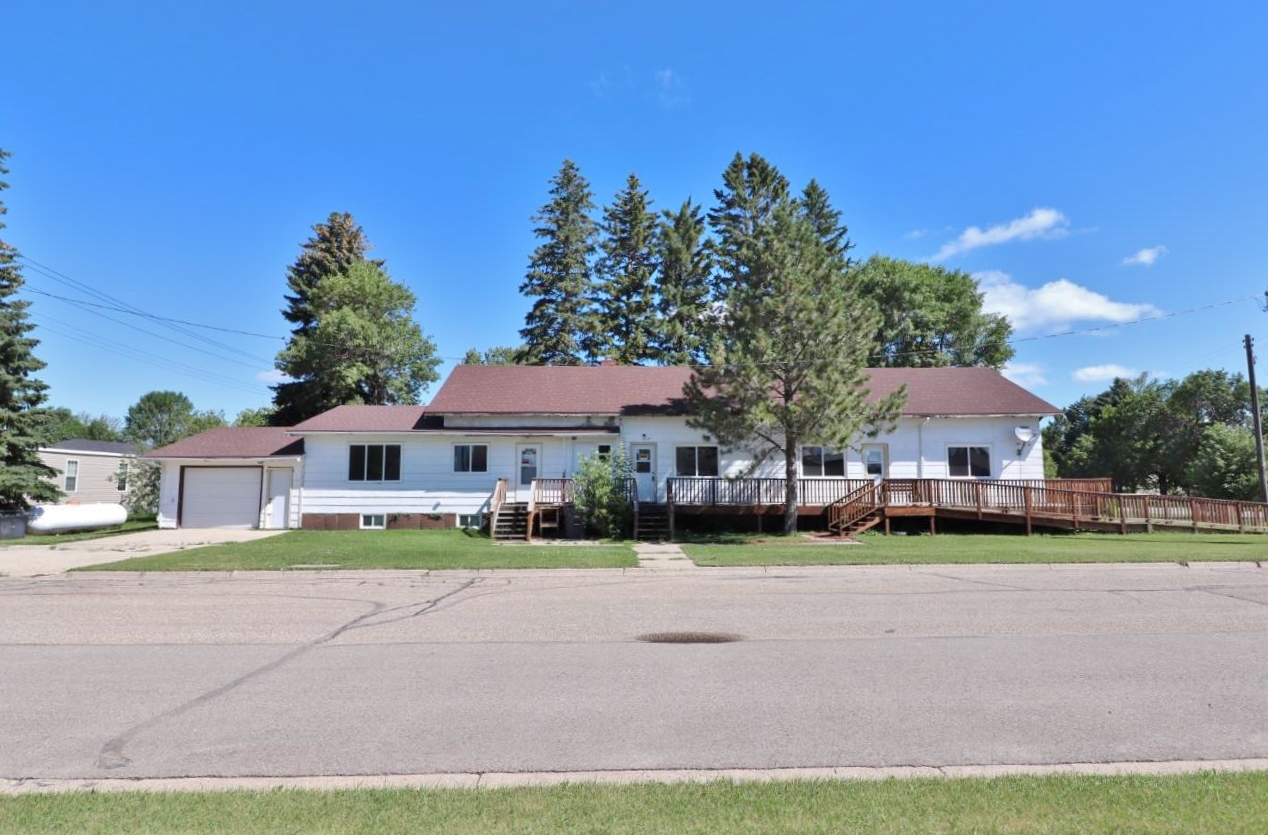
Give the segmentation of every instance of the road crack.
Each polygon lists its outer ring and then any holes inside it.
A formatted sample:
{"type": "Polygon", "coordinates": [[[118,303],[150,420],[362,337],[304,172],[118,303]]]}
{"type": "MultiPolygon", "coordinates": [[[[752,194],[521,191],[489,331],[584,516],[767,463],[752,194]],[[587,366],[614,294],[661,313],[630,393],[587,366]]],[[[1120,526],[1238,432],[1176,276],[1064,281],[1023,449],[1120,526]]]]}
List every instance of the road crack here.
{"type": "Polygon", "coordinates": [[[251,681],[274,671],[307,653],[353,630],[377,626],[423,615],[433,611],[444,602],[451,599],[481,582],[481,578],[473,578],[446,593],[429,600],[390,608],[380,602],[370,600],[371,610],[348,621],[332,631],[226,683],[133,726],[122,733],[106,741],[99,752],[96,763],[97,767],[106,770],[113,770],[129,766],[133,761],[124,752],[127,745],[146,732],[213,700],[251,681]],[[395,617],[384,620],[374,620],[389,613],[397,613],[395,617]]]}

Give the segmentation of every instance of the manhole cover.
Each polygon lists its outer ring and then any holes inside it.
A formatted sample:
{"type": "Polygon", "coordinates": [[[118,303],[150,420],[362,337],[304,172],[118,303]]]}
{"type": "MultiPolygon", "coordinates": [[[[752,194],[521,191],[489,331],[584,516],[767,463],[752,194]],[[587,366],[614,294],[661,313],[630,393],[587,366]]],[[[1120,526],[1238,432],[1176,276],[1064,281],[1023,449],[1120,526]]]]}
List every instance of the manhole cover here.
{"type": "Polygon", "coordinates": [[[659,643],[672,643],[679,644],[698,643],[706,644],[713,643],[729,643],[743,640],[743,636],[731,633],[691,632],[663,632],[646,634],[638,636],[637,640],[642,642],[659,643]]]}

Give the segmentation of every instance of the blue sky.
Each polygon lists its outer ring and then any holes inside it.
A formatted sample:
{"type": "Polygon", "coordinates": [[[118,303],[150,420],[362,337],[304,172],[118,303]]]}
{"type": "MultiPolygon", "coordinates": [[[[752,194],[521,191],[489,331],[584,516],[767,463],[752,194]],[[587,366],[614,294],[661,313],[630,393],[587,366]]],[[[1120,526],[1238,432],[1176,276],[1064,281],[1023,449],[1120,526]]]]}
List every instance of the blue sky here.
{"type": "Polygon", "coordinates": [[[1268,356],[1268,316],[1258,306],[1268,282],[1268,75],[1262,62],[1268,7],[1247,3],[812,3],[572,2],[425,4],[402,2],[15,2],[2,14],[0,145],[11,152],[5,239],[35,264],[25,271],[53,405],[118,415],[150,389],[182,390],[200,407],[235,412],[270,402],[267,376],[287,330],[280,314],[286,269],[315,224],[335,210],[354,214],[392,274],[418,294],[417,318],[450,365],[468,348],[516,343],[528,305],[517,291],[534,243],[530,222],[563,158],[576,160],[602,204],[636,171],[661,209],[690,197],[707,203],[735,151],[767,156],[798,186],[815,176],[842,210],[859,257],[876,253],[941,263],[979,276],[990,306],[1013,317],[1018,343],[1010,375],[1059,406],[1105,388],[1113,374],[1149,371],[1166,378],[1209,367],[1245,371],[1242,334],[1255,334],[1268,356]],[[184,334],[126,314],[83,308],[36,292],[101,302],[99,293],[148,313],[265,336],[187,328],[184,334]]]}

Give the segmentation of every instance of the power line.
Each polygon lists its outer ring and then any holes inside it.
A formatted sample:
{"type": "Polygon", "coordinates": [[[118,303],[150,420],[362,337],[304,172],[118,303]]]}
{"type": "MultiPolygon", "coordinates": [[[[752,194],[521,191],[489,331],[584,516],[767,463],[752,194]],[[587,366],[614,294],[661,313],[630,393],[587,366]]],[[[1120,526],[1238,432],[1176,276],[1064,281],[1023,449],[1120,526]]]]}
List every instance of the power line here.
{"type": "Polygon", "coordinates": [[[34,288],[28,284],[23,288],[32,293],[84,307],[90,307],[119,312],[158,322],[166,322],[239,335],[249,336],[281,341],[287,341],[285,337],[211,325],[138,311],[115,306],[74,299],[34,288]]]}

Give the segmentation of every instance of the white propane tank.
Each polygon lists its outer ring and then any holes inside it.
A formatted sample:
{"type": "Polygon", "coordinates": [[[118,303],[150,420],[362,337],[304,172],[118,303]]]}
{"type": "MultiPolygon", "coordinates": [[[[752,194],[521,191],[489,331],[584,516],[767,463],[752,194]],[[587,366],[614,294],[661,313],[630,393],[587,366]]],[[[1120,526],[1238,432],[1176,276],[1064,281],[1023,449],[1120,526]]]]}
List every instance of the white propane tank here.
{"type": "Polygon", "coordinates": [[[127,509],[116,503],[92,503],[72,505],[37,505],[28,512],[27,529],[28,535],[46,535],[118,526],[127,520],[127,509]]]}

